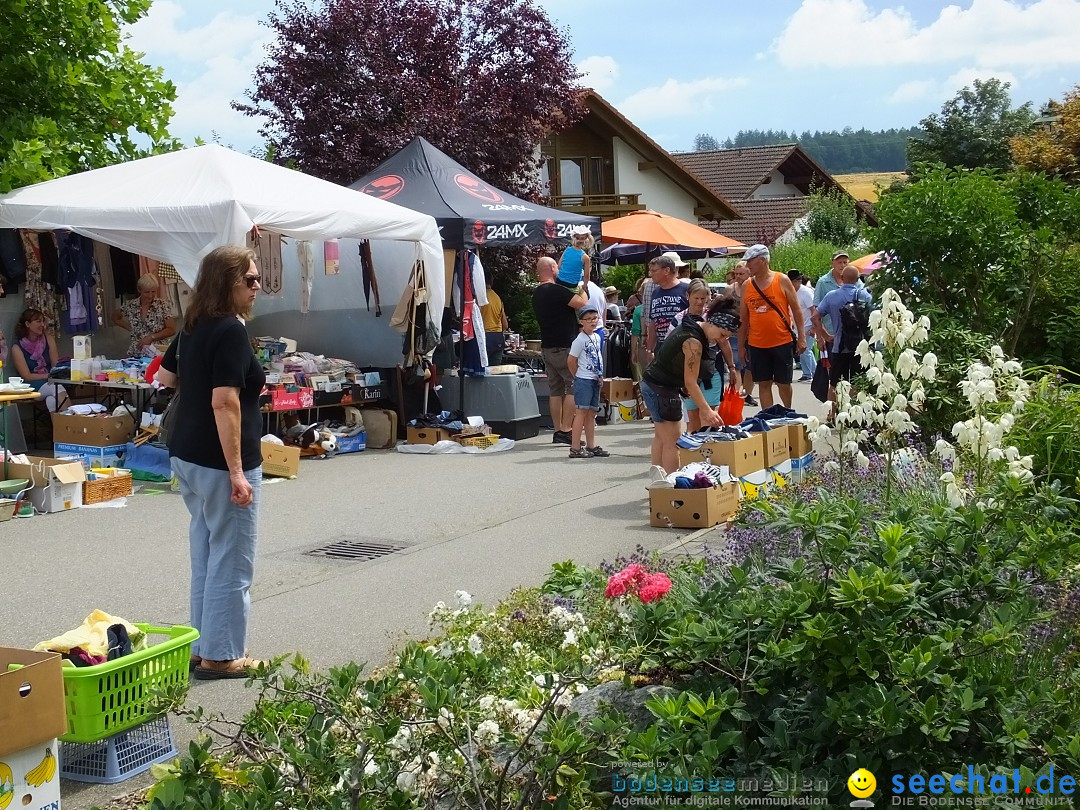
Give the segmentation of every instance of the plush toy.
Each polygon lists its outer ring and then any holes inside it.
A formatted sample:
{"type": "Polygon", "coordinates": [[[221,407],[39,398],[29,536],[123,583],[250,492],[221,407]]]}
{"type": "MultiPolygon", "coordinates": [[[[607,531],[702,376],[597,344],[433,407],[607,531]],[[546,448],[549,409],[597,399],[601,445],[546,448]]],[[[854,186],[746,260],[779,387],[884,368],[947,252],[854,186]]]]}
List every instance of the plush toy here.
{"type": "Polygon", "coordinates": [[[318,445],[322,450],[326,457],[334,456],[338,450],[338,445],[336,437],[329,429],[324,427],[320,430],[319,435],[318,445]]]}

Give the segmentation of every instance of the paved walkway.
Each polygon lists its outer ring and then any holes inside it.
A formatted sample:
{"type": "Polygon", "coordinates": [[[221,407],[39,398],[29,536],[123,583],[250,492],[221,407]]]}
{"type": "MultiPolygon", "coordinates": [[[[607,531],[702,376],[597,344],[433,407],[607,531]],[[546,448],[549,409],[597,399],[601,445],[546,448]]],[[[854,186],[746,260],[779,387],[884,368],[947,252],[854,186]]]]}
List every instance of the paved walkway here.
{"type": "MultiPolygon", "coordinates": [[[[265,485],[249,641],[252,654],[265,657],[299,651],[321,668],[359,660],[379,664],[405,639],[425,637],[427,615],[436,601],[452,601],[455,590],[466,589],[481,603],[492,605],[518,586],[539,584],[554,563],[569,559],[592,565],[633,551],[636,546],[689,554],[718,533],[649,528],[645,485],[651,427],[645,422],[600,428],[600,440],[613,454],[609,460],[567,460],[565,446],[551,446],[549,433],[519,443],[512,451],[488,456],[418,456],[373,450],[326,460],[302,460],[299,478],[265,485]],[[367,563],[310,556],[310,550],[340,541],[396,545],[401,550],[367,563]]],[[[132,620],[164,625],[187,624],[187,515],[179,496],[166,490],[132,497],[124,508],[92,508],[0,524],[0,540],[4,544],[3,645],[30,646],[78,624],[97,607],[132,620]]],[[[237,719],[250,705],[254,695],[239,682],[194,682],[188,702],[237,719]]],[[[91,807],[150,784],[144,775],[110,787],[63,782],[63,804],[69,810],[91,807]]],[[[195,729],[173,720],[176,743],[183,749],[195,729]]],[[[812,404],[806,385],[797,387],[796,407],[812,404]]]]}

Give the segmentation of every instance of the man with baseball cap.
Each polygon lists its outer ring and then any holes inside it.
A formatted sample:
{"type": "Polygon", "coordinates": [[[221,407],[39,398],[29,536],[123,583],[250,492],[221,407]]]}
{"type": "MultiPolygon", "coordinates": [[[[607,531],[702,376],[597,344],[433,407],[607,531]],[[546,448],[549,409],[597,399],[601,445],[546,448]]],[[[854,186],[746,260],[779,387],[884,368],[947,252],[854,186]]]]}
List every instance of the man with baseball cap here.
{"type": "MultiPolygon", "coordinates": [[[[817,309],[827,293],[840,288],[843,284],[842,277],[844,269],[849,263],[849,257],[847,251],[841,250],[834,253],[831,263],[831,272],[824,275],[819,279],[814,288],[812,315],[817,309]]],[[[818,340],[818,345],[827,349],[828,343],[828,337],[826,333],[831,334],[835,332],[835,326],[826,314],[822,319],[824,329],[815,333],[818,340]]],[[[857,285],[861,290],[864,286],[861,279],[857,285]]]]}
{"type": "Polygon", "coordinates": [[[744,254],[749,277],[743,286],[739,335],[740,350],[745,364],[748,360],[754,382],[759,384],[759,399],[763,410],[774,405],[772,385],[776,384],[782,404],[790,409],[792,400],[793,359],[806,350],[805,322],[802,317],[793,317],[792,313],[802,313],[795,290],[787,275],[773,272],[769,266],[770,252],[765,245],[757,244],[750,247],[744,254]]]}

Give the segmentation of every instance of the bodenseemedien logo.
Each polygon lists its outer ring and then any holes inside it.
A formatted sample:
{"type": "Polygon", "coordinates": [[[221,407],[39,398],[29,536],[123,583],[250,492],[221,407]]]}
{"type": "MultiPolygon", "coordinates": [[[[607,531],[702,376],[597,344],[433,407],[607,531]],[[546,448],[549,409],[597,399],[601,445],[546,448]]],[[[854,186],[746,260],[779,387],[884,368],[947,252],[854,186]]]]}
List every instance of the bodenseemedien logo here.
{"type": "Polygon", "coordinates": [[[847,784],[848,790],[857,800],[850,802],[850,807],[859,808],[874,807],[874,803],[868,800],[869,796],[873,794],[877,786],[876,778],[873,773],[864,768],[859,768],[848,777],[847,784]]]}

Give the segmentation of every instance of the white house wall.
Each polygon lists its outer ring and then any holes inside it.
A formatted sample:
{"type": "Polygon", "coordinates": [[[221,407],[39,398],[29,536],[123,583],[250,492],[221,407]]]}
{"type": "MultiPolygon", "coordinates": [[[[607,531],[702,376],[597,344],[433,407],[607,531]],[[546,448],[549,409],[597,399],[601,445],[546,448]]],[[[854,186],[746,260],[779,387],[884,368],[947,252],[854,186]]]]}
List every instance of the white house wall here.
{"type": "Polygon", "coordinates": [[[295,240],[285,239],[282,246],[283,290],[274,297],[260,293],[254,308],[255,317],[247,325],[252,336],[288,337],[297,340],[299,350],[351,360],[360,366],[391,367],[401,363],[403,336],[389,328],[389,321],[403,292],[416,252],[413,244],[384,240],[372,241],[372,257],[379,286],[382,316],[376,318],[374,294],[368,311],[364,298],[358,240],[339,239],[340,267],[338,275],[324,275],[323,242],[312,242],[313,263],[311,303],[309,313],[300,312],[301,290],[300,269],[295,240]]]}
{"type": "Polygon", "coordinates": [[[647,160],[620,138],[613,137],[613,153],[616,194],[640,194],[639,201],[649,209],[695,223],[697,219],[694,213],[696,201],[671,180],[658,168],[641,171],[638,164],[647,160]]]}
{"type": "Polygon", "coordinates": [[[784,176],[780,171],[775,170],[771,173],[769,182],[763,183],[756,188],[750,197],[756,199],[775,197],[786,197],[803,196],[803,192],[797,187],[786,183],[784,176]]]}

